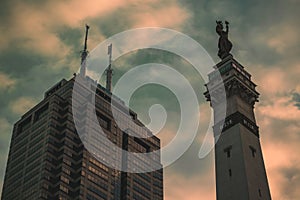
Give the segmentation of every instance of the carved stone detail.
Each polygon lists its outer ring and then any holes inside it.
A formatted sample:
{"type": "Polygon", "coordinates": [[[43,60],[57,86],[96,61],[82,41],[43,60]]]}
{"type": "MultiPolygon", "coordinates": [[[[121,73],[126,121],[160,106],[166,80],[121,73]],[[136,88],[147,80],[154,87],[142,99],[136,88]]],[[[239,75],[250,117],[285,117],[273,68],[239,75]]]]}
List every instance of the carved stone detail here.
{"type": "Polygon", "coordinates": [[[251,90],[236,79],[232,79],[231,81],[225,83],[226,96],[227,98],[234,95],[237,95],[246,102],[252,106],[254,106],[255,102],[258,102],[258,93],[255,93],[257,92],[251,90]]]}
{"type": "Polygon", "coordinates": [[[226,95],[226,99],[234,95],[238,96],[246,102],[253,107],[256,101],[257,103],[258,101],[258,96],[259,94],[245,86],[240,81],[236,79],[233,79],[229,81],[224,83],[226,94],[227,95],[223,94],[222,88],[215,88],[210,91],[208,87],[207,86],[207,90],[204,94],[207,100],[211,102],[211,105],[216,105],[222,102],[224,102],[226,95]]]}

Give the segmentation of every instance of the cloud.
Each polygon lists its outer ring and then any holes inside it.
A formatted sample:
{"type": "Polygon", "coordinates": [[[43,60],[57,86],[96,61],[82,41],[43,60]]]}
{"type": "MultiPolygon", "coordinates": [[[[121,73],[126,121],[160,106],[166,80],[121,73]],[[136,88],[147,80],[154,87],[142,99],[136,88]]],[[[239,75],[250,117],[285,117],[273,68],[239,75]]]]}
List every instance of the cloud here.
{"type": "MultiPolygon", "coordinates": [[[[299,178],[300,164],[300,160],[298,156],[299,154],[299,149],[298,147],[299,143],[299,139],[294,142],[291,139],[287,142],[271,141],[263,143],[263,149],[264,155],[267,171],[271,193],[273,199],[285,199],[294,200],[298,199],[299,195],[299,191],[297,186],[300,184],[299,178]]],[[[299,127],[298,132],[299,134],[299,127]]]]}
{"type": "Polygon", "coordinates": [[[283,174],[284,179],[286,183],[286,184],[283,185],[285,186],[282,191],[288,198],[289,199],[298,199],[300,195],[300,191],[297,187],[293,187],[290,185],[299,185],[300,183],[300,175],[299,177],[300,172],[300,168],[292,167],[290,168],[286,168],[281,170],[281,174],[283,174]]]}
{"type": "Polygon", "coordinates": [[[21,115],[28,111],[31,108],[37,103],[33,98],[29,97],[20,97],[20,98],[16,100],[11,103],[11,110],[15,113],[21,115]]]}
{"type": "Polygon", "coordinates": [[[273,103],[272,103],[265,105],[259,105],[258,110],[263,116],[265,116],[282,120],[296,120],[296,121],[300,119],[300,110],[296,107],[294,102],[292,101],[292,97],[280,97],[282,98],[277,98],[273,99],[273,103]]]}
{"type": "Polygon", "coordinates": [[[51,56],[57,56],[62,54],[66,55],[69,51],[68,48],[61,43],[58,37],[51,31],[50,31],[53,26],[53,23],[55,23],[51,17],[48,17],[50,12],[42,7],[38,7],[23,3],[20,2],[14,6],[12,10],[13,15],[13,19],[10,25],[2,35],[2,37],[5,37],[6,41],[2,47],[3,48],[8,47],[12,41],[17,41],[18,48],[22,48],[28,50],[38,52],[44,55],[51,56]]]}
{"type": "Polygon", "coordinates": [[[0,85],[0,89],[8,89],[12,87],[14,87],[17,82],[15,79],[13,79],[7,75],[0,72],[0,80],[1,84],[0,85]]]}
{"type": "Polygon", "coordinates": [[[294,96],[292,98],[295,103],[294,105],[299,108],[297,109],[300,109],[300,93],[296,93],[296,92],[292,94],[294,96]]]}
{"type": "Polygon", "coordinates": [[[277,67],[275,66],[271,68],[267,68],[262,66],[258,68],[254,74],[255,74],[255,79],[257,80],[258,88],[262,94],[263,96],[267,96],[267,97],[275,95],[279,93],[283,93],[290,92],[289,90],[294,86],[294,84],[291,78],[290,79],[291,74],[281,67],[277,67]]]}
{"type": "Polygon", "coordinates": [[[166,6],[161,8],[150,10],[148,9],[140,11],[139,13],[133,14],[133,19],[135,22],[135,26],[138,27],[164,27],[168,28],[177,27],[184,23],[189,17],[188,12],[187,12],[182,8],[177,5],[172,5],[170,6],[166,6]]]}
{"type": "Polygon", "coordinates": [[[260,126],[260,133],[263,153],[271,191],[272,199],[287,199],[295,200],[299,198],[299,192],[298,188],[300,183],[298,178],[300,167],[299,149],[300,137],[299,111],[292,100],[292,96],[287,96],[285,97],[272,97],[277,99],[273,100],[273,104],[267,104],[261,107],[260,102],[256,113],[258,125],[260,126]]]}
{"type": "Polygon", "coordinates": [[[42,53],[49,56],[66,56],[70,50],[69,47],[60,41],[55,32],[57,28],[65,26],[76,28],[83,26],[84,21],[87,23],[95,18],[99,18],[98,23],[103,20],[107,16],[112,16],[117,14],[119,10],[126,9],[126,17],[140,25],[145,26],[148,20],[152,18],[153,20],[147,25],[160,25],[165,26],[180,25],[186,17],[186,14],[173,0],[167,1],[166,5],[162,8],[152,5],[159,4],[164,5],[155,0],[148,0],[144,1],[138,0],[131,0],[127,1],[119,0],[106,1],[92,0],[83,1],[77,0],[73,0],[69,1],[47,1],[43,4],[30,4],[20,1],[10,8],[12,18],[8,28],[2,31],[1,49],[8,47],[12,41],[19,41],[19,46],[42,53]],[[147,9],[147,12],[142,12],[141,7],[147,9]],[[173,20],[176,15],[177,19],[173,20]]]}
{"type": "Polygon", "coordinates": [[[272,27],[270,31],[270,35],[267,39],[267,43],[270,47],[271,48],[275,48],[275,50],[279,53],[283,54],[290,50],[291,46],[292,46],[296,45],[299,39],[299,32],[296,27],[289,25],[284,24],[280,26],[277,25],[272,27]]]}
{"type": "MultiPolygon", "coordinates": [[[[7,160],[8,150],[10,138],[11,137],[12,125],[9,123],[7,119],[1,117],[0,120],[0,158],[0,173],[1,175],[4,174],[7,160]]],[[[3,180],[1,179],[0,178],[0,182],[1,186],[3,184],[3,180]]],[[[2,188],[2,187],[0,187],[0,196],[1,198],[2,188]]]]}
{"type": "MultiPolygon", "coordinates": [[[[6,152],[6,149],[8,145],[7,139],[8,141],[8,138],[9,140],[8,135],[10,135],[9,131],[12,130],[11,124],[7,121],[8,120],[4,118],[0,118],[0,132],[1,130],[0,139],[1,137],[0,142],[0,148],[3,152],[4,149],[6,152]]],[[[1,155],[3,156],[3,154],[0,154],[1,155]]]]}
{"type": "MultiPolygon", "coordinates": [[[[175,173],[167,168],[165,171],[164,179],[165,187],[165,194],[166,200],[185,200],[206,199],[215,199],[215,190],[214,171],[211,167],[210,170],[206,170],[204,174],[199,175],[195,174],[194,176],[187,177],[177,173],[175,173]]],[[[199,159],[198,162],[202,162],[199,159]]],[[[188,170],[183,168],[182,170],[188,170]]]]}

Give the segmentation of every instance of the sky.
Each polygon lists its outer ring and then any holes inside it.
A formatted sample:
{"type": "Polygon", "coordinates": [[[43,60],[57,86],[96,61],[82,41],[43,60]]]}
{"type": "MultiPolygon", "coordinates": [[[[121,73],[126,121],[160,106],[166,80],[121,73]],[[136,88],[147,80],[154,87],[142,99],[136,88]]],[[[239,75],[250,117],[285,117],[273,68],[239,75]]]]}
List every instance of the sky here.
{"type": "MultiPolygon", "coordinates": [[[[88,47],[90,51],[98,44],[114,34],[134,28],[153,27],[170,28],[188,35],[203,46],[216,63],[220,61],[217,55],[217,45],[218,37],[215,31],[215,20],[226,20],[230,22],[229,38],[233,44],[232,53],[251,75],[260,93],[260,100],[255,106],[256,119],[260,132],[260,138],[272,199],[277,200],[296,200],[300,198],[300,126],[300,86],[299,82],[300,68],[299,53],[300,55],[299,0],[233,1],[203,0],[84,0],[2,0],[0,10],[0,134],[0,182],[2,186],[13,124],[27,111],[43,98],[43,93],[62,78],[70,78],[74,72],[78,71],[80,64],[80,52],[84,37],[84,27],[86,23],[91,26],[88,47]]],[[[175,68],[189,80],[194,89],[201,91],[198,96],[201,116],[200,127],[197,137],[191,146],[179,160],[164,169],[164,194],[166,200],[182,200],[215,199],[214,151],[201,160],[197,155],[204,136],[201,126],[206,126],[210,118],[209,104],[200,93],[204,91],[204,82],[187,62],[175,55],[154,51],[137,51],[129,53],[114,61],[115,73],[113,81],[114,85],[124,73],[136,65],[151,62],[157,62],[170,65],[175,68]]],[[[143,122],[148,123],[147,109],[154,103],[161,103],[169,113],[166,125],[159,135],[164,146],[174,135],[180,119],[180,109],[174,94],[167,89],[156,85],[149,85],[139,89],[132,97],[131,106],[138,114],[143,122]]]]}

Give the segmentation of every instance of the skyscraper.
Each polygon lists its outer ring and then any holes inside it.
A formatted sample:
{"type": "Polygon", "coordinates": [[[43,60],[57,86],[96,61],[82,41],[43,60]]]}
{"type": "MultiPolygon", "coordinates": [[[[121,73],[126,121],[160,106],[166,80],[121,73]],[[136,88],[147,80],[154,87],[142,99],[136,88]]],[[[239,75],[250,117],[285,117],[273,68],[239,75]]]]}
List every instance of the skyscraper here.
{"type": "Polygon", "coordinates": [[[129,114],[123,102],[116,97],[108,90],[85,75],[86,43],[83,54],[81,73],[68,80],[63,79],[45,92],[44,99],[21,117],[15,124],[13,129],[2,195],[3,200],[53,199],[68,200],[78,199],[100,200],[105,199],[117,200],[138,199],[142,200],[163,199],[163,172],[159,154],[146,160],[141,160],[131,164],[127,154],[119,151],[111,151],[111,149],[122,149],[126,152],[145,153],[160,150],[160,140],[151,133],[138,119],[136,113],[129,109],[129,114]],[[116,106],[117,114],[122,115],[123,123],[132,131],[138,136],[146,133],[147,138],[136,137],[121,129],[115,121],[110,106],[116,106]],[[160,167],[160,169],[143,173],[128,173],[128,166],[139,168],[152,164],[160,167]],[[92,123],[99,123],[105,136],[114,146],[109,146],[97,137],[98,131],[92,123]],[[77,94],[76,99],[72,98],[74,84],[82,88],[82,94],[77,94]],[[95,121],[89,119],[88,111],[93,105],[97,118],[95,121]],[[106,164],[111,158],[122,165],[121,169],[106,164]],[[94,95],[94,105],[86,98],[94,95]],[[74,118],[74,112],[79,112],[81,118],[74,118]],[[137,130],[131,130],[132,125],[139,128],[137,130]],[[112,105],[113,99],[119,100],[112,105]],[[76,82],[77,78],[81,80],[80,83],[76,82]],[[86,133],[80,136],[78,132],[86,133]]]}
{"type": "MultiPolygon", "coordinates": [[[[2,196],[2,200],[29,199],[146,199],[163,199],[163,169],[146,173],[129,173],[110,168],[102,163],[97,159],[86,149],[77,133],[73,120],[71,100],[75,76],[68,81],[64,79],[48,90],[45,94],[45,98],[38,104],[24,115],[14,126],[8,159],[2,196]]],[[[96,95],[98,120],[107,136],[113,143],[129,151],[139,152],[148,151],[160,148],[160,140],[154,136],[146,139],[133,137],[120,130],[114,123],[111,115],[105,110],[110,106],[111,95],[104,88],[98,85],[96,95]]],[[[146,129],[138,120],[136,113],[130,111],[131,116],[137,124],[146,129]]],[[[122,155],[106,155],[109,156],[115,156],[122,160],[122,155]]],[[[102,151],[106,151],[107,146],[101,146],[102,151]]],[[[97,145],[96,138],[93,139],[97,145]]],[[[161,162],[157,160],[155,162],[161,162]]]]}

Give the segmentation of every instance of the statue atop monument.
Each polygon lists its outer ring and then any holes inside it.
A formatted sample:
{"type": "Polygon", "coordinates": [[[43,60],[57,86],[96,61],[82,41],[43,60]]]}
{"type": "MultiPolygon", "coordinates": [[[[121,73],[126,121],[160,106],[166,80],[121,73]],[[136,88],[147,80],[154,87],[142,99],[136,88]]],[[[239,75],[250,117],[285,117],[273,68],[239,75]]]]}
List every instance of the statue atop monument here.
{"type": "Polygon", "coordinates": [[[217,34],[220,36],[218,43],[218,49],[219,47],[218,56],[222,59],[223,59],[229,55],[232,48],[232,44],[228,39],[229,26],[229,22],[225,21],[226,26],[226,30],[224,32],[223,27],[224,29],[222,21],[216,21],[217,24],[216,29],[217,34]]]}

